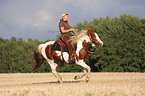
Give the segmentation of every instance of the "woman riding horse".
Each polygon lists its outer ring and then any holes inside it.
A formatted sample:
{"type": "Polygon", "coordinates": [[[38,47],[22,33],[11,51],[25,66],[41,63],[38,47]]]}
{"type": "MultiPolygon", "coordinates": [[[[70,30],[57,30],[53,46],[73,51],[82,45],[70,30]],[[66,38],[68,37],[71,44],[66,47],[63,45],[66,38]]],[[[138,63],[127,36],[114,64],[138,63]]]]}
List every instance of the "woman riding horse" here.
{"type": "Polygon", "coordinates": [[[91,68],[86,64],[84,60],[87,58],[88,58],[88,52],[89,46],[95,47],[95,45],[99,46],[103,46],[103,43],[94,29],[89,28],[87,31],[83,30],[76,34],[72,39],[70,37],[71,37],[72,33],[71,31],[78,31],[78,29],[72,29],[68,23],[68,14],[62,14],[62,19],[59,24],[60,31],[63,39],[64,41],[67,45],[69,51],[69,55],[68,52],[63,52],[59,50],[54,50],[53,47],[55,45],[55,41],[50,41],[43,44],[38,45],[34,51],[34,56],[36,63],[34,63],[34,66],[32,70],[34,70],[38,68],[44,61],[45,60],[47,61],[51,68],[53,74],[57,77],[59,82],[62,83],[63,83],[63,81],[61,77],[56,70],[57,67],[59,63],[57,62],[61,62],[63,63],[65,62],[70,63],[70,60],[73,59],[72,56],[74,50],[71,48],[73,48],[72,42],[75,43],[76,44],[76,48],[75,53],[77,57],[76,61],[75,59],[75,64],[82,66],[84,70],[83,69],[84,73],[82,75],[78,75],[73,79],[80,79],[86,76],[86,82],[88,82],[90,77],[90,72],[91,68]],[[72,40],[69,43],[70,39],[69,41],[70,38],[72,40]]]}
{"type": "Polygon", "coordinates": [[[73,35],[72,31],[73,32],[74,31],[78,31],[78,29],[75,29],[71,28],[71,27],[68,23],[68,14],[62,14],[62,19],[60,19],[59,25],[59,29],[61,33],[61,37],[62,37],[64,42],[66,43],[69,54],[69,63],[71,63],[75,62],[75,61],[74,57],[75,59],[73,52],[74,51],[73,47],[74,45],[68,40],[72,39],[73,35]]]}

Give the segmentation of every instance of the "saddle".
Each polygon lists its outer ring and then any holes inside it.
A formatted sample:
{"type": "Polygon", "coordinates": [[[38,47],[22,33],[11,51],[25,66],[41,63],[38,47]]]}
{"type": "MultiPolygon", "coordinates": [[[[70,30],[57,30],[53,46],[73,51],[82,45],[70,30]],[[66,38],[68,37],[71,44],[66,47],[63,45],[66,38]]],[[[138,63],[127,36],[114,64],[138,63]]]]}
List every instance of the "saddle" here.
{"type": "MultiPolygon", "coordinates": [[[[63,54],[62,53],[65,52],[69,52],[66,44],[63,40],[62,38],[62,37],[58,39],[60,40],[55,41],[55,42],[52,47],[52,50],[62,51],[61,52],[61,54],[63,58],[63,54]]],[[[76,49],[74,45],[73,50],[74,50],[73,53],[76,58],[77,59],[78,59],[78,55],[77,57],[75,50],[76,52],[76,49]]],[[[63,59],[65,62],[64,58],[63,59]]]]}
{"type": "Polygon", "coordinates": [[[55,41],[55,42],[52,47],[52,50],[55,50],[64,52],[68,52],[68,51],[66,43],[61,39],[63,38],[59,38],[59,40],[55,41]]]}

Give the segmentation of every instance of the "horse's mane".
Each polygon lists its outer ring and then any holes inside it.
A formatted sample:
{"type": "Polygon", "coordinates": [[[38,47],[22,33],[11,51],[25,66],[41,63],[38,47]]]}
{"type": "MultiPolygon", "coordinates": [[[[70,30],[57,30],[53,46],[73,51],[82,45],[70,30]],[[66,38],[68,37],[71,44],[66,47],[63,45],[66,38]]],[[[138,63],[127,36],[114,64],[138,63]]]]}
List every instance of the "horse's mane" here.
{"type": "Polygon", "coordinates": [[[75,33],[75,35],[71,40],[71,42],[75,43],[74,44],[78,42],[79,39],[87,34],[87,31],[83,30],[82,29],[79,33],[75,33]]]}

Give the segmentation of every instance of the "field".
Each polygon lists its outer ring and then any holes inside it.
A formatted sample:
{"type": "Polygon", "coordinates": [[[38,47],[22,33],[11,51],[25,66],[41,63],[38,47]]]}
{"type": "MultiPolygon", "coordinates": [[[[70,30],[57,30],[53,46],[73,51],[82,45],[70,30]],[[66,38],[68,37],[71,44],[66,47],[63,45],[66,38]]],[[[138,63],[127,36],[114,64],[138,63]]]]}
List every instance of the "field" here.
{"type": "Polygon", "coordinates": [[[145,73],[91,73],[91,77],[89,82],[87,83],[85,82],[85,78],[84,78],[81,80],[76,81],[74,80],[73,79],[76,74],[83,74],[81,73],[60,73],[64,81],[64,83],[63,84],[57,83],[57,79],[51,74],[53,73],[17,73],[15,74],[0,74],[0,96],[145,96],[145,73]]]}

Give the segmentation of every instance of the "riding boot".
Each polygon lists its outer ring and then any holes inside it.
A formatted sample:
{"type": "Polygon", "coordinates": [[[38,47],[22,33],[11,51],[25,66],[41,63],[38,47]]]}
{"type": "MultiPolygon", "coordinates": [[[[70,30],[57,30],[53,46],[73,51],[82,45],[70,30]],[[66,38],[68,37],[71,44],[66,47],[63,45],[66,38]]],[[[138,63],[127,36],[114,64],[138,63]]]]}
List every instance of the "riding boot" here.
{"type": "Polygon", "coordinates": [[[75,58],[73,52],[74,51],[70,52],[69,53],[69,63],[74,63],[75,62],[75,58]]]}
{"type": "Polygon", "coordinates": [[[75,61],[75,57],[73,53],[74,49],[73,48],[74,45],[69,41],[69,36],[63,36],[63,39],[67,46],[68,51],[69,55],[69,63],[74,63],[75,61]]]}
{"type": "Polygon", "coordinates": [[[69,54],[69,63],[74,63],[75,61],[74,51],[73,46],[72,44],[68,44],[67,46],[69,54]]]}

